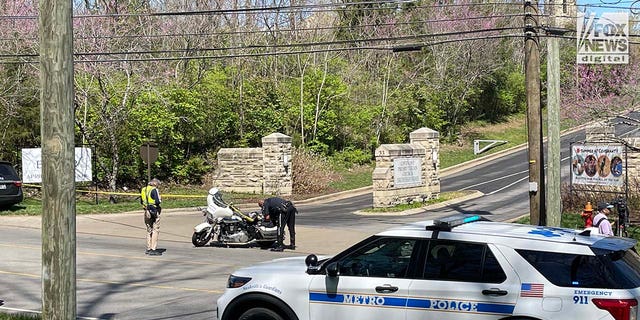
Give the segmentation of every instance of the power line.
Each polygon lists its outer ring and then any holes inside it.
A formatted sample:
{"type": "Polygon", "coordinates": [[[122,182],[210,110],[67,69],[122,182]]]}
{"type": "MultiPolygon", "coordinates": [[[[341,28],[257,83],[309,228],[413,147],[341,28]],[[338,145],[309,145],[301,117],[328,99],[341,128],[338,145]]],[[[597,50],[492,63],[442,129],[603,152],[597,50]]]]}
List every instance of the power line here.
{"type": "MultiPolygon", "coordinates": [[[[195,52],[218,51],[240,50],[253,49],[272,49],[302,47],[324,46],[335,45],[345,45],[362,43],[407,40],[411,40],[424,38],[463,35],[476,33],[505,31],[509,30],[520,29],[519,27],[505,27],[503,28],[495,28],[472,30],[459,31],[430,34],[407,35],[392,37],[385,37],[358,39],[312,42],[284,44],[264,45],[251,45],[231,47],[207,48],[193,48],[185,49],[163,50],[134,51],[118,52],[83,52],[73,54],[76,56],[96,56],[119,55],[163,54],[164,53],[184,53],[195,52]]],[[[0,54],[0,58],[13,57],[22,57],[29,58],[38,56],[38,54],[0,54]]]]}
{"type": "MultiPolygon", "coordinates": [[[[204,56],[163,57],[143,58],[112,59],[102,60],[74,60],[74,63],[105,63],[128,62],[141,62],[164,61],[191,60],[214,59],[240,58],[257,57],[285,55],[310,54],[317,53],[349,51],[366,50],[393,51],[394,46],[385,46],[344,47],[309,50],[271,52],[242,54],[226,55],[204,56]]],[[[504,35],[500,35],[465,38],[443,40],[429,43],[421,43],[420,46],[425,47],[460,41],[473,41],[500,38],[521,38],[525,36],[518,34],[508,34],[504,35]]],[[[23,62],[0,62],[0,64],[31,63],[38,63],[35,61],[23,62]]]]}
{"type": "MultiPolygon", "coordinates": [[[[485,16],[478,16],[459,18],[435,19],[431,19],[406,22],[382,23],[372,24],[365,24],[346,26],[337,26],[309,28],[287,29],[278,29],[278,33],[315,31],[325,31],[361,29],[371,27],[400,26],[411,26],[430,23],[453,22],[505,18],[514,18],[525,17],[523,12],[518,14],[508,14],[485,16]]],[[[273,32],[269,30],[254,30],[250,31],[230,31],[203,33],[182,33],[166,34],[144,35],[115,35],[93,36],[79,36],[73,38],[76,40],[116,39],[155,38],[187,37],[204,36],[216,36],[239,35],[266,34],[273,32]]],[[[0,41],[27,40],[37,40],[37,37],[26,38],[22,37],[17,38],[0,38],[0,41]]]]}
{"type": "MultiPolygon", "coordinates": [[[[397,1],[371,1],[340,3],[315,4],[291,6],[277,6],[229,9],[220,9],[189,11],[155,12],[157,13],[133,13],[99,14],[75,15],[72,17],[81,19],[88,18],[103,18],[126,17],[150,17],[173,16],[211,15],[220,14],[265,12],[263,13],[282,12],[290,12],[305,11],[302,9],[333,8],[329,10],[314,10],[314,12],[321,12],[326,11],[330,12],[339,11],[358,11],[381,10],[389,10],[394,8],[386,7],[357,7],[362,5],[391,4],[397,5],[402,4],[413,4],[414,0],[399,0],[397,1]],[[354,6],[357,8],[348,8],[354,6]]],[[[504,5],[511,6],[515,5],[521,6],[521,3],[511,2],[484,2],[480,3],[454,4],[415,5],[410,9],[431,8],[468,7],[504,5]]],[[[38,15],[1,15],[0,20],[7,19],[37,19],[38,15]]]]}
{"type": "MultiPolygon", "coordinates": [[[[215,59],[242,58],[287,55],[307,54],[333,52],[367,50],[391,51],[398,46],[387,45],[382,46],[370,46],[350,47],[330,48],[309,50],[287,51],[268,52],[225,55],[208,55],[192,56],[170,57],[131,58],[121,59],[101,59],[103,60],[94,59],[74,60],[74,63],[106,63],[131,62],[175,61],[190,60],[215,59]]],[[[502,35],[489,35],[477,37],[450,39],[443,40],[427,43],[414,44],[417,46],[425,47],[461,41],[473,41],[493,39],[504,38],[521,38],[525,36],[521,34],[506,34],[502,35]]],[[[0,64],[33,63],[37,63],[37,61],[0,61],[0,64]]]]}

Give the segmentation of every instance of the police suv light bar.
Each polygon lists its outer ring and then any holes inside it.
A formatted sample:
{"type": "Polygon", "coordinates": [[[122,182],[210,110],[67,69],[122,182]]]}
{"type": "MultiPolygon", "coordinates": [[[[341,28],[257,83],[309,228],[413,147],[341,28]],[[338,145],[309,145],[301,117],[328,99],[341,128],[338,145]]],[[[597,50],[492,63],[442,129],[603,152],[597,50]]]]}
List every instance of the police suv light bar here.
{"type": "Polygon", "coordinates": [[[473,222],[478,221],[489,221],[489,220],[479,215],[472,215],[465,214],[461,215],[456,215],[434,220],[433,225],[426,226],[426,230],[431,231],[437,230],[442,231],[449,231],[453,228],[464,224],[473,222]]]}

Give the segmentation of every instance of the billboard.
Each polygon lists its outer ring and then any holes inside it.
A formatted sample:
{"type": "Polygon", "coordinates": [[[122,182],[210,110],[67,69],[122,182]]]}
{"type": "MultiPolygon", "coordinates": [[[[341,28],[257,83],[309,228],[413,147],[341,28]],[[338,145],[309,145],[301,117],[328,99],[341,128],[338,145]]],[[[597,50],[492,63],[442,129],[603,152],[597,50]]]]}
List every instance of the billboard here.
{"type": "MultiPolygon", "coordinates": [[[[22,150],[22,183],[42,183],[42,161],[41,148],[26,148],[22,150]]],[[[75,182],[81,182],[92,181],[92,153],[90,148],[76,147],[75,150],[75,182]]]]}
{"type": "Polygon", "coordinates": [[[624,146],[619,145],[574,144],[571,148],[571,156],[572,184],[594,185],[605,186],[622,186],[625,180],[624,173],[625,168],[624,157],[624,146]]]}

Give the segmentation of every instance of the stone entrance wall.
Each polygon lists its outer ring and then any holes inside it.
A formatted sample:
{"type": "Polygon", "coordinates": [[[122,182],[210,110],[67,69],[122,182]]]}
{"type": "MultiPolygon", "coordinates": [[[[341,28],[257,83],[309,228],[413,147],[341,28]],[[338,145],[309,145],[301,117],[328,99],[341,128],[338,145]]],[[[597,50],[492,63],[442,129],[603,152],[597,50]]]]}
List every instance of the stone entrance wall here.
{"type": "Polygon", "coordinates": [[[410,133],[410,144],[383,144],[375,150],[376,162],[376,167],[373,173],[373,207],[389,207],[404,203],[421,202],[438,197],[440,192],[439,165],[438,155],[439,151],[439,133],[429,128],[422,128],[410,133]]]}
{"type": "Polygon", "coordinates": [[[265,194],[283,196],[288,196],[292,195],[291,153],[292,149],[290,137],[280,133],[274,133],[262,138],[262,148],[224,148],[220,149],[217,156],[218,160],[217,177],[214,185],[222,190],[231,192],[265,194]]]}

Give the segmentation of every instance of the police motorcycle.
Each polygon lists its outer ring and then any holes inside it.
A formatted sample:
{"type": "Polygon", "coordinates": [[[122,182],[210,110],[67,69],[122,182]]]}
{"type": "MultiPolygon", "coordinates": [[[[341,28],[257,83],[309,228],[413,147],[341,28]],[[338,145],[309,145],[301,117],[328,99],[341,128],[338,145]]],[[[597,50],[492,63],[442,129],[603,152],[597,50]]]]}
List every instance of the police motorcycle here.
{"type": "Polygon", "coordinates": [[[226,246],[246,246],[257,245],[264,249],[270,247],[277,241],[277,228],[271,221],[265,221],[265,217],[260,212],[251,212],[246,214],[231,204],[227,204],[222,198],[221,192],[216,188],[211,188],[208,193],[207,198],[207,207],[201,209],[204,216],[204,221],[194,227],[194,232],[192,238],[192,242],[195,247],[201,247],[206,245],[211,242],[211,245],[226,246]]]}

